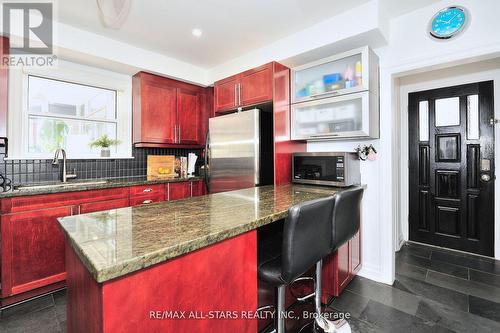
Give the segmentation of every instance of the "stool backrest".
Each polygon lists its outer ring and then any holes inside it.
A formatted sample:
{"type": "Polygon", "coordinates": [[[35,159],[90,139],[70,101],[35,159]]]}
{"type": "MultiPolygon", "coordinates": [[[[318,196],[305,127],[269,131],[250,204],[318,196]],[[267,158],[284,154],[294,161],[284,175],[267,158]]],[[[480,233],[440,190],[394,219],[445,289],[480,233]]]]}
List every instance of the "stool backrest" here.
{"type": "Polygon", "coordinates": [[[288,211],[288,215],[285,221],[283,233],[282,262],[282,274],[281,278],[287,283],[289,283],[306,272],[311,267],[331,252],[332,220],[334,197],[325,198],[308,201],[291,207],[288,211]]]}
{"type": "Polygon", "coordinates": [[[332,228],[333,233],[332,236],[332,245],[331,252],[335,251],[353,237],[359,231],[361,216],[361,201],[362,200],[364,188],[357,186],[338,192],[334,197],[333,217],[332,221],[333,225],[332,228]]]}

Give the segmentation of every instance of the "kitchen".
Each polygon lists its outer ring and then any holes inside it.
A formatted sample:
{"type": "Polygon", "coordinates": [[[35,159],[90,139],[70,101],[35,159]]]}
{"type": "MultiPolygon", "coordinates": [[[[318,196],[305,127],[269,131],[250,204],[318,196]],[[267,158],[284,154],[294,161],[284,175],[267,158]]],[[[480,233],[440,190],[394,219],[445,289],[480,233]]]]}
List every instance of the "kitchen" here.
{"type": "MultiPolygon", "coordinates": [[[[77,0],[55,6],[54,38],[57,66],[1,67],[2,162],[0,168],[4,192],[0,194],[2,237],[2,307],[1,328],[23,331],[215,331],[304,331],[318,325],[325,331],[389,331],[395,324],[397,333],[413,326],[454,331],[471,328],[495,331],[498,288],[498,231],[494,214],[494,129],[496,85],[487,83],[497,80],[496,36],[488,35],[488,10],[474,2],[429,1],[398,4],[392,1],[361,1],[350,4],[316,2],[320,6],[306,16],[297,2],[287,8],[287,14],[301,21],[302,27],[284,27],[272,22],[275,32],[241,30],[260,38],[262,42],[236,47],[238,36],[226,30],[217,37],[218,25],[197,13],[187,23],[174,16],[188,9],[181,4],[138,7],[136,1],[123,1],[122,7],[109,8],[107,0],[85,4],[77,0]],[[326,253],[316,255],[291,281],[272,280],[275,261],[261,261],[283,241],[276,236],[293,232],[294,211],[331,198],[339,207],[346,196],[353,208],[338,217],[339,226],[354,228],[336,245],[330,237],[326,253]],[[144,17],[168,12],[174,22],[150,21],[159,29],[175,22],[188,33],[167,32],[178,53],[158,36],[144,39],[144,17]],[[422,23],[443,21],[440,15],[454,14],[465,21],[445,40],[439,40],[440,29],[422,23]],[[199,316],[192,320],[155,317],[161,311],[193,311],[199,316]],[[321,318],[288,320],[273,315],[282,308],[321,318]],[[213,310],[240,314],[233,318],[204,318],[202,314],[213,310]],[[340,24],[346,27],[344,33],[313,38],[340,24]],[[354,15],[366,18],[358,28],[347,24],[354,15]],[[461,311],[463,320],[453,321],[451,311],[461,311]],[[403,31],[421,44],[411,46],[403,31]],[[460,109],[460,116],[439,110],[460,109]],[[429,318],[425,305],[437,314],[429,318]],[[356,187],[364,194],[353,199],[356,187]],[[260,318],[269,309],[271,318],[260,318]],[[333,14],[318,9],[325,5],[333,14]]],[[[2,57],[23,59],[13,30],[2,38],[2,57]]],[[[274,6],[259,13],[259,20],[269,20],[281,9],[274,6]]],[[[318,234],[307,248],[321,251],[320,238],[329,232],[318,234]]],[[[245,11],[256,13],[258,5],[244,4],[245,11]]],[[[213,8],[228,8],[224,1],[216,1],[213,8]]],[[[234,24],[244,30],[236,15],[234,24]]],[[[12,11],[23,9],[3,4],[12,11]]],[[[311,254],[303,249],[291,253],[311,254]]]]}

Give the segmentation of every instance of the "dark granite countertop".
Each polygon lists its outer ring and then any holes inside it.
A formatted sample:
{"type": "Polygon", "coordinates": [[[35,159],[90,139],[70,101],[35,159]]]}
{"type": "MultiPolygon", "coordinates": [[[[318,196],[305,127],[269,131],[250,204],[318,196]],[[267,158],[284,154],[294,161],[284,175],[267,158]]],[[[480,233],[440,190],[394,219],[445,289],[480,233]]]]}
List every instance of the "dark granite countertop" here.
{"type": "Polygon", "coordinates": [[[13,197],[60,193],[102,189],[125,187],[141,185],[146,185],[170,183],[175,182],[194,181],[204,179],[200,177],[167,179],[163,180],[147,180],[147,176],[141,176],[139,177],[117,178],[112,179],[78,180],[69,181],[65,184],[60,182],[45,183],[24,185],[21,188],[12,190],[7,192],[0,192],[0,199],[13,197]]]}
{"type": "Polygon", "coordinates": [[[97,282],[104,282],[165,261],[238,235],[286,217],[288,210],[293,204],[331,195],[342,189],[337,188],[299,185],[284,185],[282,186],[265,186],[208,195],[170,202],[166,202],[145,206],[133,207],[61,218],[59,220],[67,240],[97,282]]]}

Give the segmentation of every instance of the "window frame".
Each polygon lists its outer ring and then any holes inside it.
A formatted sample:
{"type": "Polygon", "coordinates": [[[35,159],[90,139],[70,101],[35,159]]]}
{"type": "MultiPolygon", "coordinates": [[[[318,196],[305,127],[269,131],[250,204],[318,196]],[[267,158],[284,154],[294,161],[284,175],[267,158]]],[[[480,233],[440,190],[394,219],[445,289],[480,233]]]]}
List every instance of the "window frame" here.
{"type": "Polygon", "coordinates": [[[59,60],[57,68],[46,69],[42,68],[12,68],[9,72],[9,115],[8,119],[9,159],[53,159],[53,153],[34,154],[28,152],[28,120],[30,113],[28,109],[28,100],[29,76],[33,76],[60,81],[116,91],[116,113],[117,137],[121,142],[117,147],[117,153],[112,153],[111,157],[102,158],[98,155],[90,155],[68,150],[67,153],[68,159],[106,159],[133,158],[132,153],[132,77],[127,75],[65,61],[59,60]]]}

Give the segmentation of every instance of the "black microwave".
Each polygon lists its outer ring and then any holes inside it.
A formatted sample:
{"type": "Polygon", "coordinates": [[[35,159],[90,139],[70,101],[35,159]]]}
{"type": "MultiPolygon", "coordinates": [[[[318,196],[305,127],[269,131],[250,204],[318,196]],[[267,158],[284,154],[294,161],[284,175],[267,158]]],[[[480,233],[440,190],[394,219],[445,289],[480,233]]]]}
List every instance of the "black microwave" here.
{"type": "Polygon", "coordinates": [[[317,152],[309,153],[294,153],[292,156],[292,183],[324,185],[339,187],[345,187],[353,185],[360,184],[360,162],[356,153],[344,152],[327,152],[323,153],[317,152]]]}

